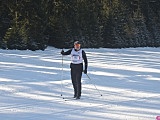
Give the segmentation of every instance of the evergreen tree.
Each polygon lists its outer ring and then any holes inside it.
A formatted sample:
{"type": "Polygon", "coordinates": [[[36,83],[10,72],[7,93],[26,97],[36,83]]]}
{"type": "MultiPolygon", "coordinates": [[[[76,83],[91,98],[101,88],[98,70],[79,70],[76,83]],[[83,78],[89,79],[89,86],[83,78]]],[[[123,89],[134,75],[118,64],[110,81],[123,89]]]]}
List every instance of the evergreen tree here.
{"type": "Polygon", "coordinates": [[[0,48],[17,49],[26,49],[35,50],[39,49],[43,50],[49,45],[60,48],[65,48],[73,47],[73,42],[78,39],[82,44],[83,47],[105,47],[114,48],[137,47],[144,47],[148,46],[155,47],[160,47],[160,1],[158,0],[89,0],[39,0],[6,0],[4,1],[0,1],[0,48]]]}

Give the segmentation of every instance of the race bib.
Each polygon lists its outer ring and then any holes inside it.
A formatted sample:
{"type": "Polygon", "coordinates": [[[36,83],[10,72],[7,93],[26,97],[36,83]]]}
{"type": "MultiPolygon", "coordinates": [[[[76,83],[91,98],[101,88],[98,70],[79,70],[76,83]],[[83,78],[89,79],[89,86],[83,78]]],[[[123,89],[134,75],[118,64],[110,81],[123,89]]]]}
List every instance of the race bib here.
{"type": "Polygon", "coordinates": [[[80,60],[80,56],[76,55],[73,55],[72,57],[72,61],[76,62],[80,60]]]}
{"type": "Polygon", "coordinates": [[[71,52],[71,63],[76,64],[78,64],[83,63],[82,52],[82,50],[76,51],[75,51],[74,47],[71,52]]]}

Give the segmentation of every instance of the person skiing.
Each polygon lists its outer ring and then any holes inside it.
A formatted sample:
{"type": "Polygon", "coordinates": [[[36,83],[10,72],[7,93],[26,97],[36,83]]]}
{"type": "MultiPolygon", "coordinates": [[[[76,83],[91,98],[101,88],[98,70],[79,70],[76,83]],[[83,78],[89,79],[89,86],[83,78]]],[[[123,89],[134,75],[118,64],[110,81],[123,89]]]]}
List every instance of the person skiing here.
{"type": "Polygon", "coordinates": [[[75,41],[74,44],[74,48],[71,49],[65,52],[64,51],[63,49],[61,52],[61,54],[64,55],[71,55],[71,62],[70,66],[71,70],[71,78],[74,90],[74,98],[79,99],[80,99],[81,95],[81,88],[82,90],[81,85],[82,87],[81,82],[82,72],[84,72],[84,74],[87,74],[88,61],[87,58],[85,51],[81,49],[81,43],[80,45],[79,41],[75,41]],[[83,69],[83,60],[85,64],[85,66],[84,64],[85,68],[83,71],[83,69]]]}

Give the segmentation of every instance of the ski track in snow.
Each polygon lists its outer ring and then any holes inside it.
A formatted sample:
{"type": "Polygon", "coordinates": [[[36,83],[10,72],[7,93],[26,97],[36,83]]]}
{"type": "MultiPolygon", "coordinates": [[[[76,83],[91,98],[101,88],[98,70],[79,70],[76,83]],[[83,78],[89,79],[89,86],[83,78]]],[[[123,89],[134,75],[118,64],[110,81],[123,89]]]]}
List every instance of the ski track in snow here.
{"type": "Polygon", "coordinates": [[[159,77],[160,71],[160,65],[159,61],[160,57],[160,48],[138,48],[116,49],[107,49],[103,48],[97,49],[85,49],[88,57],[89,65],[88,74],[92,80],[89,80],[85,74],[82,78],[82,98],[79,100],[68,99],[73,96],[73,90],[70,78],[70,70],[69,66],[70,62],[70,56],[65,56],[64,58],[63,73],[62,70],[62,56],[58,53],[62,50],[50,47],[49,47],[44,51],[27,51],[11,50],[0,50],[0,116],[1,120],[155,120],[156,116],[160,115],[160,86],[159,88],[160,81],[159,77]],[[96,89],[94,85],[98,88],[99,92],[96,89]]]}

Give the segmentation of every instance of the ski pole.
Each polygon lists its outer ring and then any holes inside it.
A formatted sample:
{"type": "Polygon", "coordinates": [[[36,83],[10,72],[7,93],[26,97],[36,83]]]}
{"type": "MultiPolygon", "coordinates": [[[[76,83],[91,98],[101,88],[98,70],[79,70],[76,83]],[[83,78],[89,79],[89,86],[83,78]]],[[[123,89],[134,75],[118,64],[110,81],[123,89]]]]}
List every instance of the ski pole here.
{"type": "MultiPolygon", "coordinates": [[[[61,81],[61,96],[63,96],[62,94],[63,90],[62,92],[63,82],[62,84],[63,76],[63,54],[62,56],[62,68],[61,81]]],[[[63,49],[62,48],[62,50],[63,50],[63,49]]]]}
{"type": "MultiPolygon", "coordinates": [[[[101,96],[102,96],[102,95],[99,90],[100,89],[97,89],[96,85],[92,82],[92,83],[97,91],[98,91],[101,96]]],[[[88,78],[88,79],[92,81],[91,79],[88,74],[86,74],[88,78]]]]}

